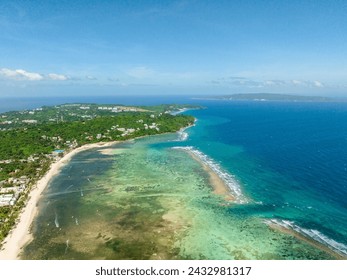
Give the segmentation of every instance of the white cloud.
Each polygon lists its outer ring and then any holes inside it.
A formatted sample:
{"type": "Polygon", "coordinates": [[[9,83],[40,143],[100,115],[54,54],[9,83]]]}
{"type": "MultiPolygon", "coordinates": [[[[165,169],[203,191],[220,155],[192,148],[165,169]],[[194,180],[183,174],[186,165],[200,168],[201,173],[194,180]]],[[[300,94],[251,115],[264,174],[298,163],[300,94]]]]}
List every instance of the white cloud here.
{"type": "Polygon", "coordinates": [[[212,80],[211,82],[212,84],[216,84],[228,86],[244,87],[251,88],[260,88],[264,87],[264,83],[261,81],[260,81],[249,79],[245,77],[237,77],[232,76],[228,77],[223,77],[216,80],[212,80]]]}
{"type": "Polygon", "coordinates": [[[97,80],[97,78],[93,76],[89,75],[88,74],[85,78],[88,80],[97,80]]]}
{"type": "Polygon", "coordinates": [[[243,87],[246,88],[267,88],[271,89],[278,88],[276,89],[283,88],[293,88],[291,87],[300,88],[324,88],[325,84],[317,80],[311,81],[313,80],[301,80],[297,79],[287,80],[280,80],[276,79],[272,80],[259,80],[251,79],[244,77],[223,77],[210,81],[211,84],[221,86],[243,87]]]}
{"type": "Polygon", "coordinates": [[[318,81],[314,81],[313,84],[315,87],[320,87],[320,88],[324,87],[324,84],[322,82],[318,81]]]}
{"type": "Polygon", "coordinates": [[[286,81],[282,80],[267,80],[263,82],[264,86],[283,86],[287,84],[286,81]]]}
{"type": "Polygon", "coordinates": [[[135,67],[128,70],[126,72],[129,76],[137,78],[146,78],[151,76],[155,73],[154,72],[152,69],[142,66],[138,66],[140,67],[135,67]]]}
{"type": "Polygon", "coordinates": [[[311,87],[315,87],[322,88],[324,87],[324,84],[322,82],[315,80],[316,81],[302,80],[292,80],[291,83],[295,86],[311,87]]]}
{"type": "Polygon", "coordinates": [[[293,85],[302,85],[305,83],[299,80],[293,80],[291,81],[293,85]]]}
{"type": "Polygon", "coordinates": [[[47,75],[48,78],[52,80],[56,80],[63,81],[70,79],[67,76],[59,74],[58,74],[51,73],[47,75]]]}
{"type": "Polygon", "coordinates": [[[30,72],[22,69],[18,69],[14,70],[6,68],[2,68],[1,70],[0,68],[0,76],[2,76],[7,79],[17,80],[24,81],[38,81],[47,80],[64,81],[70,79],[68,76],[60,74],[51,73],[47,75],[42,74],[33,72],[30,72]]]}
{"type": "Polygon", "coordinates": [[[1,75],[7,78],[21,80],[26,80],[35,81],[42,80],[44,79],[43,75],[39,74],[40,73],[28,72],[26,71],[21,69],[13,70],[5,68],[1,68],[3,69],[0,69],[0,75],[1,75]]]}

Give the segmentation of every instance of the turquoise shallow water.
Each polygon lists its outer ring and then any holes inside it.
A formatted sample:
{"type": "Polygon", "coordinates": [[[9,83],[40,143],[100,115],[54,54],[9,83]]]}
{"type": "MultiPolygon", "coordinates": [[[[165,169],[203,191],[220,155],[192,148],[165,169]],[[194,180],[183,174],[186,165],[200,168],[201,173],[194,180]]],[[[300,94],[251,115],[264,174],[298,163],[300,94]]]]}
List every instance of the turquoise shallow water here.
{"type": "Polygon", "coordinates": [[[201,165],[190,157],[186,152],[166,147],[158,147],[157,143],[169,141],[176,136],[159,136],[115,146],[111,154],[104,155],[97,150],[92,150],[78,154],[51,183],[40,203],[40,213],[34,224],[34,241],[25,248],[23,258],[36,259],[241,259],[330,258],[327,254],[297,240],[292,236],[273,231],[258,218],[244,213],[255,207],[248,204],[234,205],[226,202],[219,196],[213,194],[206,172],[202,170],[201,165]],[[288,251],[288,247],[296,249],[288,251]]]}
{"type": "Polygon", "coordinates": [[[33,225],[34,239],[25,249],[21,258],[28,259],[327,259],[337,257],[320,248],[320,244],[342,255],[346,252],[346,206],[342,197],[346,194],[343,144],[346,140],[345,127],[340,122],[347,117],[346,109],[342,105],[295,104],[222,103],[207,102],[208,109],[186,112],[199,118],[196,125],[182,133],[150,137],[127,142],[105,149],[94,149],[77,154],[51,182],[39,204],[40,212],[33,225]],[[208,174],[200,163],[190,156],[186,149],[193,152],[229,184],[231,191],[238,199],[233,203],[213,193],[208,174]]]}

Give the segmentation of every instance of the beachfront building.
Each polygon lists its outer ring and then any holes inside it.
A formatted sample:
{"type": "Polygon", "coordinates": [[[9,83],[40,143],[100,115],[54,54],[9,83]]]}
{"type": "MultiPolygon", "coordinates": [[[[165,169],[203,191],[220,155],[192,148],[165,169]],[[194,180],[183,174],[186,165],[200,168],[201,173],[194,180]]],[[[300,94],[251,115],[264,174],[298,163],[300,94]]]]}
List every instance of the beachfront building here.
{"type": "Polygon", "coordinates": [[[18,192],[7,194],[0,194],[0,207],[7,206],[13,206],[15,204],[19,197],[21,192],[17,191],[18,192]]]}
{"type": "Polygon", "coordinates": [[[0,207],[7,206],[12,206],[15,204],[19,197],[21,193],[23,193],[26,189],[29,183],[29,178],[26,176],[22,176],[18,178],[10,177],[9,179],[1,181],[0,188],[0,207]]]}

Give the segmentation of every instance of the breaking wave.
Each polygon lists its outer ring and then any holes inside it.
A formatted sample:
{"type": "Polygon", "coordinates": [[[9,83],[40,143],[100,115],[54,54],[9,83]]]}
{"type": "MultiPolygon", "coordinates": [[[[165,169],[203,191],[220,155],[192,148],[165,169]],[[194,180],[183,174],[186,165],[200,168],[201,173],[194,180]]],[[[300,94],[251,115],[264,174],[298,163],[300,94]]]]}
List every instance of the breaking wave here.
{"type": "Polygon", "coordinates": [[[195,156],[205,164],[214,172],[218,175],[223,182],[227,185],[231,193],[235,198],[237,203],[246,203],[248,202],[245,196],[243,195],[240,184],[237,182],[233,175],[232,175],[226,171],[217,163],[211,158],[205,154],[191,146],[186,146],[188,147],[173,147],[173,149],[179,149],[187,151],[195,156]]]}
{"type": "Polygon", "coordinates": [[[187,140],[189,136],[187,132],[186,131],[185,132],[186,128],[184,128],[180,129],[177,133],[178,135],[178,139],[174,140],[177,141],[185,141],[187,140]]]}
{"type": "Polygon", "coordinates": [[[336,241],[328,237],[322,233],[317,230],[313,229],[307,229],[300,227],[293,222],[292,221],[276,219],[272,219],[270,220],[266,220],[265,223],[270,225],[273,224],[287,229],[292,230],[304,236],[314,240],[328,247],[337,253],[345,257],[347,256],[347,245],[344,244],[336,241]]]}

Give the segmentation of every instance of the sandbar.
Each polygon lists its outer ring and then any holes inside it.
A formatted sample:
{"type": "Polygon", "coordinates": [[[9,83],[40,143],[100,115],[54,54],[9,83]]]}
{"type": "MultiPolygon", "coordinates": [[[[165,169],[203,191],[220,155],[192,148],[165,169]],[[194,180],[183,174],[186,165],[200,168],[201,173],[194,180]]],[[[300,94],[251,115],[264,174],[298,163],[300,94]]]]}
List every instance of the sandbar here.
{"type": "Polygon", "coordinates": [[[347,257],[338,253],[332,249],[325,245],[315,240],[297,232],[293,230],[277,224],[270,222],[266,222],[267,225],[273,230],[281,232],[290,235],[311,245],[314,247],[319,249],[339,260],[346,260],[347,258],[347,257]]]}
{"type": "Polygon", "coordinates": [[[215,194],[223,196],[225,200],[230,201],[234,201],[236,200],[234,196],[230,193],[230,189],[229,188],[223,180],[206,164],[198,157],[193,153],[188,150],[185,150],[191,157],[199,163],[200,163],[203,168],[203,169],[209,176],[209,180],[210,184],[213,188],[215,194]]]}

